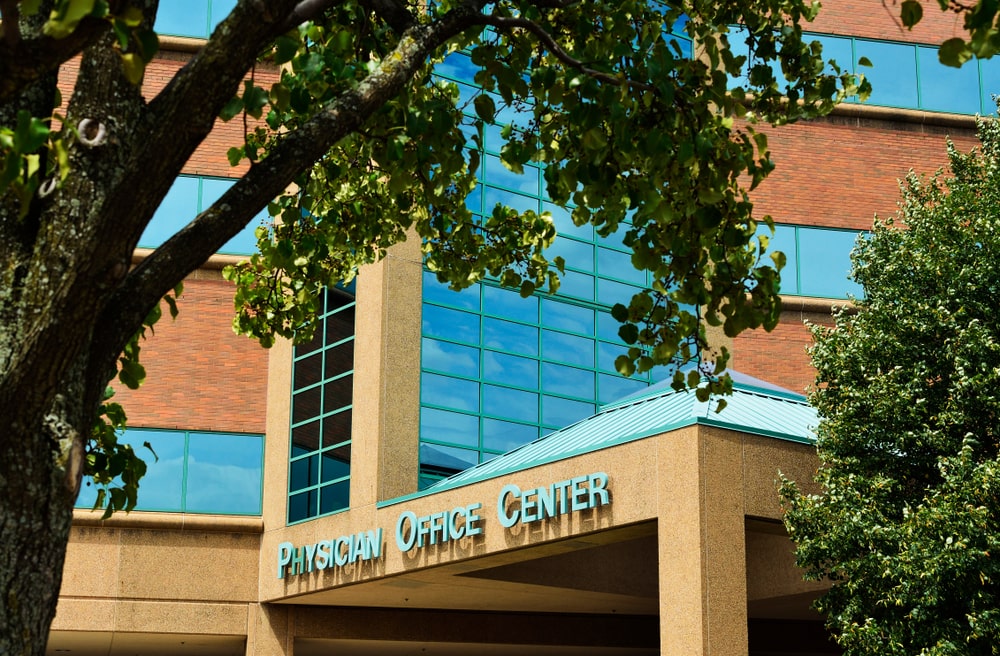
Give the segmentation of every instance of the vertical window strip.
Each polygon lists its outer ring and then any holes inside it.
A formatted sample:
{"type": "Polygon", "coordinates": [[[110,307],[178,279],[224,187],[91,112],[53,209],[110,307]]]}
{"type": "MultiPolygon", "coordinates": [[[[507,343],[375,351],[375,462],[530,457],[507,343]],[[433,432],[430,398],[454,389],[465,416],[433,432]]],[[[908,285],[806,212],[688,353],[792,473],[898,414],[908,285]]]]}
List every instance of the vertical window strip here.
{"type": "Polygon", "coordinates": [[[349,504],[349,493],[338,495],[350,479],[350,419],[353,409],[352,396],[354,367],[353,362],[354,320],[345,318],[357,311],[352,289],[328,289],[324,297],[324,308],[318,319],[315,336],[309,343],[295,347],[293,357],[292,416],[289,462],[288,519],[290,524],[345,510],[349,504]],[[318,402],[311,403],[312,414],[297,419],[297,408],[313,396],[303,394],[312,391],[318,393],[318,402]],[[346,473],[339,476],[329,476],[326,467],[341,467],[337,462],[346,464],[346,473]],[[346,418],[346,433],[333,434],[346,418]],[[331,500],[337,500],[332,507],[325,507],[326,492],[331,500]],[[298,430],[309,428],[311,433],[301,438],[298,430]],[[350,357],[342,349],[351,344],[350,357]],[[308,440],[300,445],[296,439],[308,440]],[[315,367],[316,371],[307,370],[307,366],[315,367]]]}

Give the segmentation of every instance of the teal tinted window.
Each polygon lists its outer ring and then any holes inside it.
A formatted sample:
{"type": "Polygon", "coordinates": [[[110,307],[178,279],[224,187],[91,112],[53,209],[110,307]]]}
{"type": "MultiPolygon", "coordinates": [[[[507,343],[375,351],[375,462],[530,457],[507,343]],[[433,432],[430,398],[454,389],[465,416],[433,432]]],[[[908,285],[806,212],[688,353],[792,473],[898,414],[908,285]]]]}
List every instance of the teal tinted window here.
{"type": "Polygon", "coordinates": [[[849,294],[859,298],[863,294],[861,287],[847,278],[851,268],[850,254],[854,247],[859,231],[806,226],[776,225],[773,236],[764,225],[758,231],[758,235],[769,235],[769,242],[765,257],[769,258],[771,252],[780,251],[786,255],[786,263],[781,272],[781,294],[831,298],[847,298],[849,294]]]}
{"type": "Polygon", "coordinates": [[[479,349],[427,338],[423,338],[421,349],[422,368],[475,378],[479,376],[479,349]]]}
{"type": "Polygon", "coordinates": [[[858,58],[867,57],[872,63],[872,67],[859,67],[858,72],[864,73],[871,82],[873,91],[868,101],[872,104],[902,107],[919,107],[917,91],[916,51],[915,45],[867,40],[856,40],[855,47],[858,58]]]}
{"type": "Polygon", "coordinates": [[[813,35],[823,46],[824,59],[835,59],[843,70],[865,75],[872,83],[873,91],[866,104],[965,114],[994,114],[997,109],[990,95],[1000,90],[1000,67],[995,59],[973,59],[959,68],[946,66],[940,63],[938,56],[938,44],[920,45],[868,39],[813,35]],[[859,66],[857,62],[862,57],[866,57],[873,63],[873,67],[859,66]]]}
{"type": "MultiPolygon", "coordinates": [[[[142,248],[155,248],[163,243],[191,221],[202,211],[206,210],[236,182],[231,179],[182,175],[177,177],[146,229],[141,236],[138,245],[142,248]]],[[[254,233],[257,227],[263,225],[263,214],[253,220],[239,233],[220,248],[218,252],[223,254],[248,255],[256,251],[257,240],[254,233]]]]}
{"type": "Polygon", "coordinates": [[[537,297],[522,298],[518,292],[513,290],[491,287],[482,288],[484,310],[487,314],[523,322],[538,323],[539,301],[537,297]]]}
{"type": "MultiPolygon", "coordinates": [[[[937,47],[922,46],[917,49],[918,54],[920,103],[921,107],[929,110],[956,113],[975,114],[981,111],[979,90],[980,86],[979,73],[976,61],[972,61],[960,68],[948,67],[939,62],[937,47]]],[[[991,113],[992,109],[985,112],[991,113]]]]}
{"type": "Polygon", "coordinates": [[[828,64],[826,68],[826,72],[830,74],[834,72],[833,68],[829,64],[831,60],[843,71],[854,71],[854,63],[857,59],[853,52],[853,40],[848,38],[820,35],[813,38],[822,45],[822,54],[823,58],[828,64]]]}
{"type": "MultiPolygon", "coordinates": [[[[842,71],[865,75],[872,85],[872,93],[865,104],[964,114],[994,114],[997,110],[990,94],[1000,91],[1000,66],[995,59],[973,60],[958,68],[940,65],[937,44],[921,45],[881,40],[814,34],[805,37],[821,43],[824,61],[834,60],[842,71]],[[863,56],[873,63],[871,67],[857,64],[863,56]]],[[[745,30],[733,27],[728,31],[733,54],[744,56],[749,54],[745,30]]],[[[741,75],[731,79],[731,86],[746,86],[754,63],[751,58],[741,75]]],[[[770,69],[781,83],[780,67],[773,63],[770,69]]],[[[833,73],[832,66],[827,65],[827,73],[833,73]]],[[[857,102],[857,97],[851,97],[848,102],[857,102]]]]}
{"type": "Polygon", "coordinates": [[[834,298],[844,298],[849,294],[861,297],[863,291],[858,284],[848,279],[851,267],[850,254],[857,238],[857,232],[845,230],[827,230],[815,229],[799,229],[799,260],[808,263],[808,267],[802,267],[800,271],[800,290],[801,295],[834,298]]]}
{"type": "Polygon", "coordinates": [[[422,403],[439,407],[474,412],[479,412],[479,387],[478,382],[438,375],[424,372],[421,377],[421,399],[422,403]]]}
{"type": "MultiPolygon", "coordinates": [[[[501,124],[527,125],[533,110],[528,102],[506,106],[499,97],[493,97],[499,111],[497,125],[486,125],[481,134],[484,144],[479,186],[466,203],[475,214],[488,214],[498,202],[522,211],[550,212],[559,234],[546,256],[565,258],[566,266],[557,295],[536,294],[526,299],[489,281],[459,293],[445,289],[430,272],[423,276],[421,411],[421,486],[535,439],[544,431],[558,428],[596,411],[597,399],[647,386],[651,379],[646,373],[617,386],[613,362],[598,369],[597,352],[619,355],[625,350],[617,335],[617,322],[610,333],[602,328],[613,303],[626,302],[647,283],[647,273],[633,270],[620,233],[604,239],[596,236],[592,226],[574,226],[570,210],[547,202],[540,169],[525,165],[523,175],[506,169],[499,158],[501,124]],[[603,333],[598,337],[599,316],[603,333]]],[[[473,85],[476,68],[465,53],[451,54],[434,73],[457,84],[467,117],[476,119],[472,101],[480,91],[473,85]]],[[[690,53],[690,41],[682,34],[676,39],[683,53],[690,53]]],[[[683,20],[675,29],[683,33],[683,20]]]]}
{"type": "Polygon", "coordinates": [[[157,14],[154,28],[159,34],[199,38],[208,38],[215,26],[229,14],[236,5],[236,0],[169,0],[169,2],[161,2],[157,14]]]}
{"type": "Polygon", "coordinates": [[[426,408],[421,412],[420,423],[420,433],[428,439],[440,442],[476,447],[478,444],[479,416],[430,408],[426,408]]]}
{"type": "MultiPolygon", "coordinates": [[[[140,482],[136,510],[237,515],[260,515],[262,505],[263,463],[263,436],[259,435],[133,428],[128,428],[120,438],[121,443],[130,444],[147,465],[147,472],[140,482]],[[156,456],[142,445],[148,442],[156,456]]],[[[97,490],[93,485],[84,485],[76,503],[77,507],[91,508],[96,500],[97,490]]]]}
{"type": "Polygon", "coordinates": [[[425,335],[443,337],[464,342],[475,343],[479,342],[480,317],[475,314],[432,305],[425,305],[422,314],[422,327],[425,335]]]}
{"type": "Polygon", "coordinates": [[[288,522],[292,523],[348,508],[352,434],[351,430],[353,391],[355,304],[353,289],[327,289],[312,339],[307,343],[296,346],[293,359],[291,447],[289,465],[289,489],[288,522]]]}
{"type": "Polygon", "coordinates": [[[997,105],[992,96],[1000,93],[1000,57],[994,57],[987,60],[979,60],[981,87],[981,113],[984,115],[997,114],[997,105]]]}

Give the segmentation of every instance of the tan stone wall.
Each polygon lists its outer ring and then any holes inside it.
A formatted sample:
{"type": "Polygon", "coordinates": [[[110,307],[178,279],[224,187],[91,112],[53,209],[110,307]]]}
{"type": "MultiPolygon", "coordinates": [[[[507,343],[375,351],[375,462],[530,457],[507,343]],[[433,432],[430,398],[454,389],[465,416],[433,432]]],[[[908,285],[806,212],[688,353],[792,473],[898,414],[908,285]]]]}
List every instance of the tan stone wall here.
{"type": "Polygon", "coordinates": [[[247,608],[257,597],[257,569],[261,528],[259,519],[146,513],[133,513],[101,522],[89,511],[76,510],[69,543],[59,604],[52,628],[55,632],[167,633],[246,636],[247,608]]]}

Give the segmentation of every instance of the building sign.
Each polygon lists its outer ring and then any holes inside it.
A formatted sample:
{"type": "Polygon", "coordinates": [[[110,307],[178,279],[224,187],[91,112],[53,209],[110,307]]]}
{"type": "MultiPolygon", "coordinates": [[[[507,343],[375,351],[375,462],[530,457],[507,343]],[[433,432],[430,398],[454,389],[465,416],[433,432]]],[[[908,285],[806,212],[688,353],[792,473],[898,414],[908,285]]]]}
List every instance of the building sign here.
{"type": "MultiPolygon", "coordinates": [[[[596,472],[524,491],[515,484],[505,484],[496,500],[496,512],[499,524],[508,530],[519,524],[529,524],[571,513],[611,504],[607,473],[596,472]]],[[[334,567],[342,567],[381,558],[383,545],[383,528],[377,528],[297,547],[286,541],[278,546],[277,562],[279,579],[334,567]]],[[[409,510],[402,510],[395,524],[395,544],[402,553],[482,534],[482,504],[477,502],[420,516],[409,510]]]]}

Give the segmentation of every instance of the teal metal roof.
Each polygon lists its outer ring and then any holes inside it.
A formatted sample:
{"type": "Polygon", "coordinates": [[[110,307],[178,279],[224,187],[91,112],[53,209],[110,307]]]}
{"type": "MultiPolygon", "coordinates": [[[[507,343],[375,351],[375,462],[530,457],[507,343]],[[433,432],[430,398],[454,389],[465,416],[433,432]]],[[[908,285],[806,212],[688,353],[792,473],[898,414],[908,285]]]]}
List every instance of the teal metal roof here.
{"type": "Polygon", "coordinates": [[[733,392],[721,412],[716,412],[718,398],[700,403],[693,392],[676,392],[669,387],[669,381],[652,387],[605,406],[596,414],[497,457],[442,480],[420,492],[384,502],[378,506],[389,505],[416,497],[462,486],[697,424],[716,427],[802,443],[814,443],[814,429],[818,422],[817,413],[802,396],[736,372],[730,372],[733,379],[733,392]]]}

